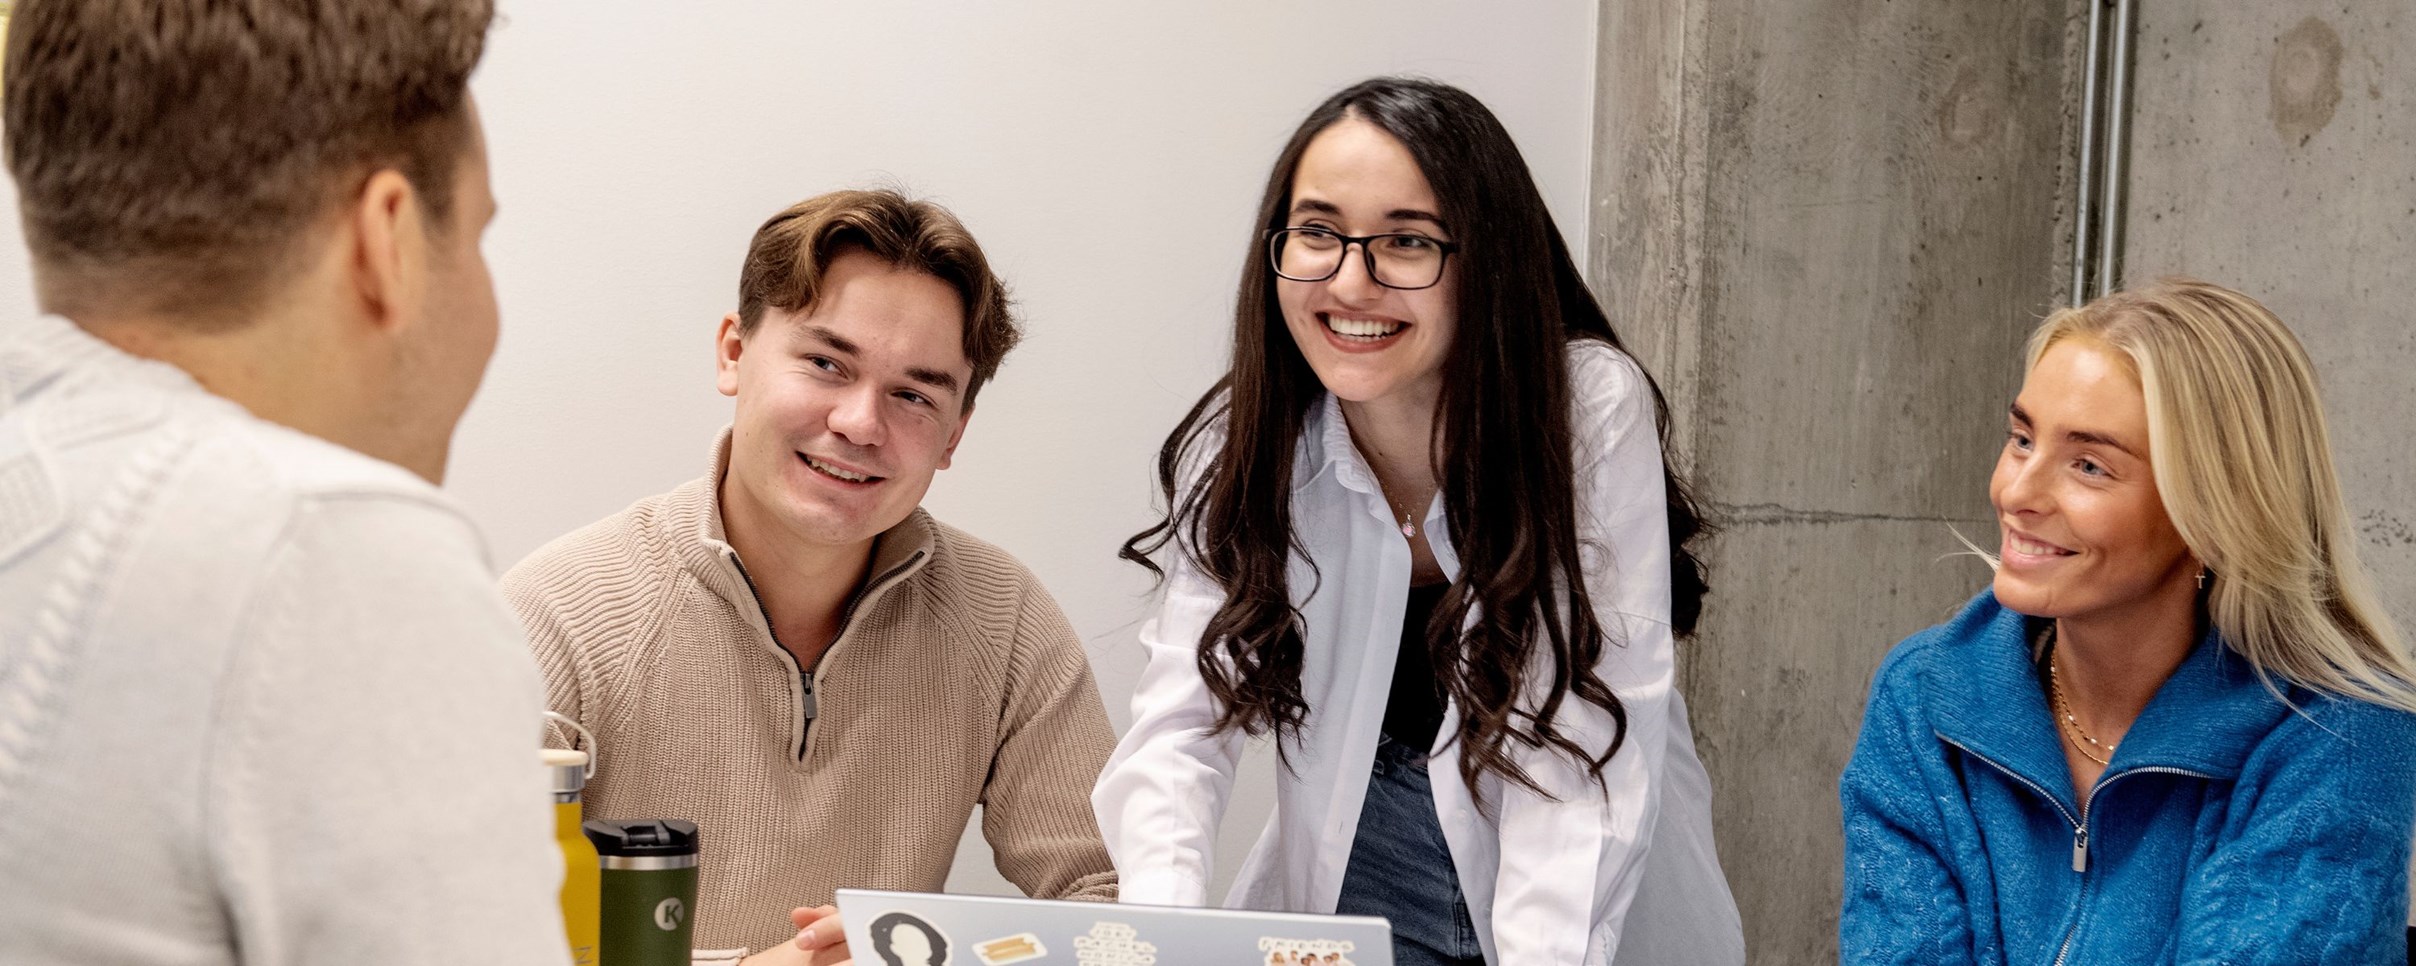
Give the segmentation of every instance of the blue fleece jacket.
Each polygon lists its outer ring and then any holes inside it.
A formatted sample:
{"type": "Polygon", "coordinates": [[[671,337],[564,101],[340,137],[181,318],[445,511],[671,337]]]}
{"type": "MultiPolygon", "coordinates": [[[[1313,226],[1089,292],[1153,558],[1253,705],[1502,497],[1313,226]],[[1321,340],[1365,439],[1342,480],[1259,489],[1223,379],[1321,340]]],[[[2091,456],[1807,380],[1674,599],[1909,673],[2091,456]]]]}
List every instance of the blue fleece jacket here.
{"type": "Polygon", "coordinates": [[[1954,619],[1899,644],[1877,672],[1857,748],[1840,782],[1846,844],[1840,962],[1851,964],[2400,964],[2405,962],[2410,830],[2416,823],[2416,715],[2288,687],[2281,700],[2211,631],[2163,684],[2118,747],[2085,810],[2079,802],[2029,644],[2029,620],[1982,592],[1954,619]]]}

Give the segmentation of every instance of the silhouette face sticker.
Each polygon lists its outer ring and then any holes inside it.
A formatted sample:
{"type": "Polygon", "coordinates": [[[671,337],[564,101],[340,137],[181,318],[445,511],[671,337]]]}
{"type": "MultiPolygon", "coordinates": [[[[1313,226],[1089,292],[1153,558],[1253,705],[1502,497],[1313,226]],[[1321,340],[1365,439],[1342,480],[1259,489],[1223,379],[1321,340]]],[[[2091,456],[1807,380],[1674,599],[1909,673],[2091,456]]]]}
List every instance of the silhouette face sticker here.
{"type": "Polygon", "coordinates": [[[945,966],[949,959],[950,941],[938,928],[916,916],[902,911],[892,911],[877,917],[868,930],[873,949],[881,966],[945,966]]]}

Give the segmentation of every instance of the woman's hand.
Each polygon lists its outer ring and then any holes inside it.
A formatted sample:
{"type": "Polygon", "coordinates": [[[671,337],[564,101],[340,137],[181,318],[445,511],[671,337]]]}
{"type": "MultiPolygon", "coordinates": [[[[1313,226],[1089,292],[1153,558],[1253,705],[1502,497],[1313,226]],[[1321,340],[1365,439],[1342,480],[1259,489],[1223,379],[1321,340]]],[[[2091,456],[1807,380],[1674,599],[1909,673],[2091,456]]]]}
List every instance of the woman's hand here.
{"type": "Polygon", "coordinates": [[[800,907],[792,911],[790,918],[799,931],[795,939],[747,957],[738,966],[849,966],[852,962],[845,940],[843,928],[835,906],[826,905],[819,907],[800,907]]]}
{"type": "Polygon", "coordinates": [[[794,909],[791,914],[792,921],[799,929],[798,935],[791,945],[807,955],[803,961],[810,966],[838,966],[852,962],[842,922],[835,906],[826,905],[818,907],[794,909]]]}

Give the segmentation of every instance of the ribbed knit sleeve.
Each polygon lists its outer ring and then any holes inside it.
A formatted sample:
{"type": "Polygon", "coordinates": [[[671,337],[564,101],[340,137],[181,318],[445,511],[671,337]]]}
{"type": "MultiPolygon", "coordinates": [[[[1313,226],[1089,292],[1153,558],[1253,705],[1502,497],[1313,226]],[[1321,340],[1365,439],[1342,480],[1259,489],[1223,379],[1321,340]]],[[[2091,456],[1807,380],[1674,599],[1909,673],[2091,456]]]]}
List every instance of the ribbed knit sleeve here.
{"type": "Polygon", "coordinates": [[[1113,901],[1117,895],[1117,878],[1088,799],[1115,741],[1082,644],[1055,601],[1008,560],[1021,579],[1009,582],[967,580],[967,590],[988,586],[1017,592],[1014,599],[980,602],[974,609],[1012,608],[1016,616],[996,757],[983,796],[983,828],[1000,872],[1030,897],[1113,901]]]}
{"type": "MultiPolygon", "coordinates": [[[[577,721],[583,721],[585,712],[581,675],[575,665],[570,640],[560,621],[548,602],[533,593],[528,585],[516,585],[507,579],[503,586],[506,599],[526,632],[531,653],[544,681],[548,709],[577,721]]],[[[550,720],[546,723],[545,740],[549,747],[570,748],[578,745],[577,737],[550,720]]]]}
{"type": "MultiPolygon", "coordinates": [[[[597,731],[613,707],[612,686],[629,679],[630,654],[661,629],[650,616],[661,609],[668,570],[650,565],[634,531],[634,508],[567,535],[532,553],[503,576],[500,590],[527,632],[530,651],[545,681],[548,708],[597,731]]],[[[546,737],[550,746],[572,748],[574,736],[549,723],[546,737]]]]}

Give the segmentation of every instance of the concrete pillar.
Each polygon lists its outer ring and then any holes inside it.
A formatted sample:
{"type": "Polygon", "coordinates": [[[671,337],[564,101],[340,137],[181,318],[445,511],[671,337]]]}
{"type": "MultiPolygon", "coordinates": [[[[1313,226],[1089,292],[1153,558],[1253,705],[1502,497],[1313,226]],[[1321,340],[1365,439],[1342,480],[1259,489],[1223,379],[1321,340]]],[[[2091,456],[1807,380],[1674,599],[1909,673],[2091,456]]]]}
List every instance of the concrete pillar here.
{"type": "Polygon", "coordinates": [[[2382,595],[2405,632],[2416,632],[2416,447],[2411,447],[2410,423],[2416,419],[2416,71],[2416,5],[2268,0],[2240,5],[2141,4],[2124,275],[2138,281],[2178,272],[2237,287],[2259,298],[2297,331],[2313,356],[2324,391],[2346,494],[2382,595]]]}
{"type": "Polygon", "coordinates": [[[1948,615],[1987,581],[1984,564],[1956,553],[1956,529],[1985,546],[1995,542],[1985,495],[2027,331],[2062,295],[2071,160],[2080,8],[2062,3],[1927,3],[1880,0],[1608,0],[1601,6],[1591,277],[1618,327],[1670,393],[1680,453],[1723,532],[1708,543],[1713,593],[1702,634],[1680,647],[1681,680],[1713,782],[1722,859],[1741,907],[1754,964],[1833,962],[1841,854],[1836,779],[1849,755],[1872,670],[1895,641],[1948,615]]]}

